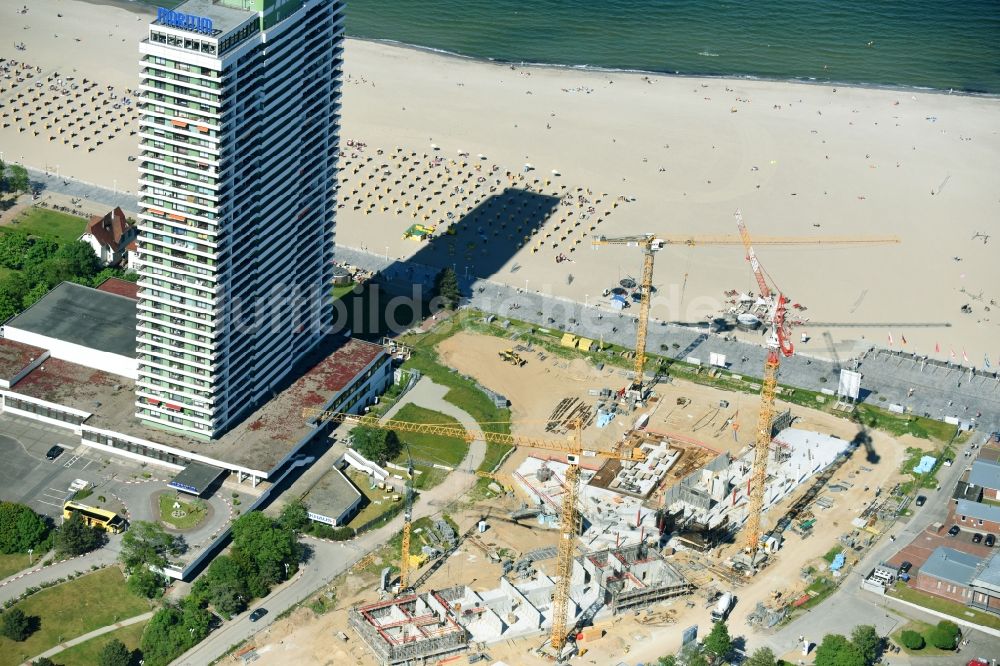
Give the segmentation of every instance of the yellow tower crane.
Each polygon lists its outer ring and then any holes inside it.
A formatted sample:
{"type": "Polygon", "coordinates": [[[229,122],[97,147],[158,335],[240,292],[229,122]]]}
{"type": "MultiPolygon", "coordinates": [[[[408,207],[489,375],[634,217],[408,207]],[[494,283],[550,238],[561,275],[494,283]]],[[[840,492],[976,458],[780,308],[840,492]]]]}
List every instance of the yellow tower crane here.
{"type": "MultiPolygon", "coordinates": [[[[646,356],[646,344],[655,253],[667,245],[701,246],[710,245],[739,245],[745,243],[742,231],[740,235],[662,235],[646,234],[617,237],[595,236],[591,242],[595,249],[603,245],[622,245],[642,248],[644,254],[642,276],[639,286],[640,299],[640,309],[637,321],[637,332],[634,368],[635,377],[631,388],[642,393],[642,385],[646,356]]],[[[795,246],[818,245],[871,245],[900,243],[900,238],[893,236],[837,236],[815,237],[775,236],[758,238],[757,244],[795,246]]]]}
{"type": "MultiPolygon", "coordinates": [[[[558,655],[567,644],[567,615],[570,598],[569,591],[575,547],[581,524],[578,504],[581,458],[592,457],[638,462],[644,460],[644,454],[639,448],[620,452],[583,449],[582,441],[582,421],[576,420],[569,425],[570,435],[564,440],[480,430],[468,430],[461,426],[408,422],[389,419],[382,421],[370,416],[362,416],[313,408],[304,408],[303,415],[318,422],[340,422],[380,429],[460,438],[470,442],[476,440],[511,446],[536,448],[565,454],[568,464],[565,479],[566,492],[562,496],[559,539],[557,548],[556,569],[557,581],[553,595],[551,645],[558,655]]],[[[405,560],[409,552],[403,551],[405,560]]]]}
{"type": "Polygon", "coordinates": [[[406,444],[408,460],[408,478],[405,485],[404,510],[404,523],[402,533],[399,590],[404,592],[409,586],[410,550],[412,511],[413,485],[414,467],[408,444],[406,444]]]}

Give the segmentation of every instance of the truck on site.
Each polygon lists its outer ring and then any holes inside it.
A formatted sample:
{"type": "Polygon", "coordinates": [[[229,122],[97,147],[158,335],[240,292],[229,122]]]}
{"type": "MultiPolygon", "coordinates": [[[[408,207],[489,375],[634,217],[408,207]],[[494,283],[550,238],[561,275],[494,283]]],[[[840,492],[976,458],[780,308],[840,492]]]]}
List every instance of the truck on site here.
{"type": "Polygon", "coordinates": [[[711,612],[711,618],[713,622],[717,622],[726,620],[732,608],[735,604],[736,598],[732,593],[726,592],[720,596],[715,606],[711,612]]]}

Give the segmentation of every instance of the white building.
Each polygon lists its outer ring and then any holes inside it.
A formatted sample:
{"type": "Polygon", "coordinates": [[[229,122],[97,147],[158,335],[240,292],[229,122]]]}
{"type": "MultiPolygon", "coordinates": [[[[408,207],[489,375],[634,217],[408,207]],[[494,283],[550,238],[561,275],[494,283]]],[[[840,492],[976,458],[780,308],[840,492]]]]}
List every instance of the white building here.
{"type": "Polygon", "coordinates": [[[130,249],[134,249],[134,242],[137,235],[137,228],[129,222],[121,208],[117,207],[103,216],[92,216],[83,235],[78,239],[91,246],[95,254],[104,266],[128,266],[128,256],[130,249]]]}
{"type": "Polygon", "coordinates": [[[298,361],[314,348],[331,326],[336,162],[338,147],[344,4],[339,0],[189,0],[173,11],[161,9],[141,45],[139,198],[137,271],[140,275],[137,335],[139,369],[136,385],[136,415],[144,421],[206,438],[217,436],[274,393],[298,361]]]}

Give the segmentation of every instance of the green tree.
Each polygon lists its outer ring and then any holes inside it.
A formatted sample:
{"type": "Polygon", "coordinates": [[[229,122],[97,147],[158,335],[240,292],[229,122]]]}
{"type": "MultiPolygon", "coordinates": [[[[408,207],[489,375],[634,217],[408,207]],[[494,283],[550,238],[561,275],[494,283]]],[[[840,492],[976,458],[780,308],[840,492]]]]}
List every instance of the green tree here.
{"type": "Polygon", "coordinates": [[[286,529],[296,533],[300,533],[306,530],[310,523],[306,506],[300,501],[296,501],[290,503],[284,507],[278,519],[279,525],[286,529]]]}
{"type": "Polygon", "coordinates": [[[75,277],[90,279],[101,270],[100,261],[89,244],[78,240],[60,246],[48,262],[49,266],[57,266],[61,272],[66,275],[65,280],[75,277]]]}
{"type": "Polygon", "coordinates": [[[40,657],[40,658],[32,662],[32,666],[58,666],[52,660],[46,657],[40,657]]]}
{"type": "Polygon", "coordinates": [[[80,513],[74,512],[70,519],[65,521],[56,532],[55,539],[56,548],[58,552],[72,556],[80,555],[91,551],[102,545],[106,538],[104,532],[100,528],[87,526],[80,513]]]}
{"type": "Polygon", "coordinates": [[[446,267],[439,272],[435,279],[432,296],[440,298],[443,304],[447,309],[452,310],[457,306],[460,300],[460,293],[457,276],[454,270],[446,267]]]}
{"type": "Polygon", "coordinates": [[[26,233],[18,231],[10,232],[8,231],[0,235],[0,264],[11,269],[18,269],[22,268],[24,259],[31,247],[31,241],[26,233]]]}
{"type": "Polygon", "coordinates": [[[247,572],[242,569],[237,561],[231,557],[223,555],[216,558],[203,576],[199,578],[192,590],[192,595],[196,600],[211,604],[218,613],[228,616],[241,612],[247,607],[248,601],[252,598],[247,579],[247,572]]]}
{"type": "Polygon", "coordinates": [[[15,607],[3,613],[2,618],[2,626],[0,626],[0,634],[10,639],[18,642],[26,640],[34,631],[36,622],[25,614],[21,609],[15,607]]]}
{"type": "Polygon", "coordinates": [[[0,285],[0,322],[3,322],[17,314],[21,311],[21,301],[17,299],[4,289],[3,285],[0,285]]]}
{"type": "Polygon", "coordinates": [[[129,666],[131,661],[132,656],[130,652],[123,642],[118,639],[112,639],[103,648],[99,658],[99,662],[100,666],[129,666]]]}
{"type": "Polygon", "coordinates": [[[882,640],[874,626],[870,625],[857,625],[852,631],[851,638],[851,642],[861,656],[865,663],[869,665],[874,663],[881,650],[882,640]]]}
{"type": "Polygon", "coordinates": [[[158,611],[150,620],[143,633],[140,646],[145,666],[165,666],[203,639],[207,635],[211,621],[211,615],[188,597],[178,606],[166,606],[158,611]]]}
{"type": "Polygon", "coordinates": [[[704,641],[704,650],[714,663],[720,662],[726,658],[732,649],[732,641],[728,631],[728,627],[724,621],[718,621],[714,623],[711,631],[704,641]]]}
{"type": "Polygon", "coordinates": [[[0,552],[5,554],[24,553],[30,548],[35,548],[44,542],[50,531],[49,522],[26,505],[9,502],[0,502],[0,552]]]}
{"type": "Polygon", "coordinates": [[[769,648],[763,647],[753,652],[743,666],[777,666],[777,659],[773,652],[769,648]]]}
{"type": "Polygon", "coordinates": [[[709,666],[708,660],[696,643],[690,643],[681,650],[677,660],[678,666],[709,666]]]}
{"type": "Polygon", "coordinates": [[[56,242],[48,238],[42,237],[34,237],[30,239],[30,246],[25,254],[23,261],[23,266],[27,269],[44,263],[57,253],[59,246],[56,242]]]}
{"type": "Polygon", "coordinates": [[[371,428],[364,426],[357,426],[351,432],[354,448],[363,456],[368,459],[381,464],[396,457],[402,449],[402,444],[394,431],[371,428]]]}
{"type": "Polygon", "coordinates": [[[904,648],[915,650],[921,650],[925,645],[925,640],[919,632],[911,630],[903,630],[900,635],[900,642],[904,648]]]}
{"type": "Polygon", "coordinates": [[[946,620],[941,620],[929,633],[928,640],[934,647],[944,650],[952,650],[956,647],[961,633],[958,626],[954,623],[946,620]]]}
{"type": "Polygon", "coordinates": [[[657,662],[657,666],[678,666],[677,658],[673,655],[666,655],[658,658],[657,662]]]}
{"type": "Polygon", "coordinates": [[[7,176],[6,181],[10,190],[20,193],[24,193],[30,191],[30,179],[27,171],[23,166],[17,165],[10,165],[6,167],[7,176]]]}
{"type": "Polygon", "coordinates": [[[138,596],[151,599],[161,595],[166,583],[165,577],[160,574],[153,571],[146,567],[142,566],[137,568],[128,576],[127,587],[129,591],[138,596]]]}
{"type": "Polygon", "coordinates": [[[814,664],[816,666],[865,666],[864,658],[853,644],[845,636],[838,634],[826,634],[817,649],[814,664]]]}
{"type": "Polygon", "coordinates": [[[176,537],[166,532],[159,524],[147,521],[136,521],[125,534],[122,540],[119,558],[129,572],[143,566],[158,568],[164,567],[168,562],[168,556],[177,556],[183,551],[182,542],[176,537]]]}
{"type": "Polygon", "coordinates": [[[38,283],[27,292],[22,299],[21,304],[23,309],[27,309],[47,294],[50,290],[49,286],[44,283],[38,283]]]}
{"type": "Polygon", "coordinates": [[[232,553],[237,562],[252,577],[256,577],[256,588],[269,587],[285,579],[296,572],[301,551],[295,535],[292,531],[282,527],[270,518],[259,511],[252,511],[239,518],[232,526],[232,553]]]}

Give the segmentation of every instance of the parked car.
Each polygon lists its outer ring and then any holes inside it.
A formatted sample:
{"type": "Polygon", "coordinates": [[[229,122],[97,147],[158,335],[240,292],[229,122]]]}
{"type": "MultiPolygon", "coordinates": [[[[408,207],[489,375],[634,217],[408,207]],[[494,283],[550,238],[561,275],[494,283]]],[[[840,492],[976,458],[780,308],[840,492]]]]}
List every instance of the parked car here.
{"type": "Polygon", "coordinates": [[[996,540],[996,538],[994,534],[986,534],[985,545],[989,547],[994,547],[996,540]]]}
{"type": "Polygon", "coordinates": [[[972,538],[972,543],[977,544],[981,543],[983,540],[983,534],[979,533],[975,533],[972,538]]]}
{"type": "Polygon", "coordinates": [[[926,496],[920,495],[916,497],[915,504],[918,507],[923,506],[926,502],[927,499],[926,496]]]}
{"type": "Polygon", "coordinates": [[[958,525],[954,525],[949,529],[948,534],[953,537],[957,536],[960,532],[961,531],[959,526],[958,525]]]}
{"type": "Polygon", "coordinates": [[[899,567],[899,572],[904,574],[908,572],[912,567],[912,563],[908,561],[903,561],[899,567]]]}
{"type": "Polygon", "coordinates": [[[261,607],[256,609],[250,613],[249,618],[252,623],[257,621],[266,615],[268,611],[264,608],[261,607]]]}
{"type": "Polygon", "coordinates": [[[50,448],[46,454],[46,460],[52,461],[59,457],[65,450],[62,446],[55,445],[50,448]]]}

